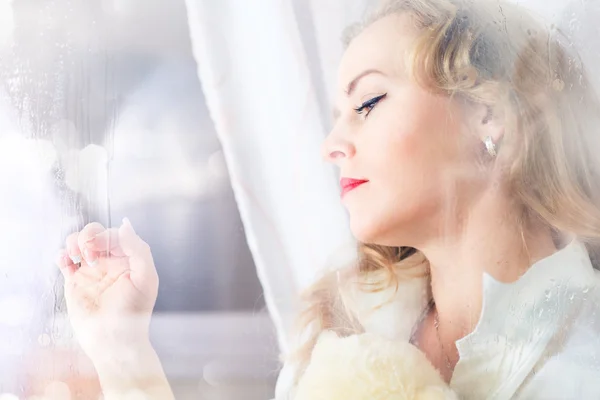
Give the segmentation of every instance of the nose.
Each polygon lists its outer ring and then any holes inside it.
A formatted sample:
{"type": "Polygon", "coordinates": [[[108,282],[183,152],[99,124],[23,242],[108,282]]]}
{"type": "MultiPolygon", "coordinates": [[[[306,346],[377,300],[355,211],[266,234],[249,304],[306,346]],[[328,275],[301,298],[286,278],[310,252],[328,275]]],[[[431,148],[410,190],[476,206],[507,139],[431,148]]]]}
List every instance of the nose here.
{"type": "Polygon", "coordinates": [[[332,131],[328,136],[323,143],[322,148],[322,155],[324,160],[331,163],[337,164],[343,160],[353,157],[355,153],[355,148],[354,144],[347,140],[337,135],[332,131]]]}

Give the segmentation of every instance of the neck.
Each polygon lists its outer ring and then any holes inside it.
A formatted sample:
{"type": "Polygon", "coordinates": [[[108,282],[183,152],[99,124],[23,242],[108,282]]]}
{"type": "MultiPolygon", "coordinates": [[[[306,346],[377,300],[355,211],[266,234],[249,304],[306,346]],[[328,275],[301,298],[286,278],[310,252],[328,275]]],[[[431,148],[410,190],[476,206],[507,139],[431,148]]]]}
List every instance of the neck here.
{"type": "Polygon", "coordinates": [[[439,318],[440,327],[443,327],[445,339],[452,343],[472,332],[478,322],[482,310],[483,290],[482,284],[484,272],[502,282],[512,282],[518,279],[532,264],[556,251],[550,230],[542,227],[529,224],[521,226],[515,218],[510,216],[518,215],[517,209],[508,202],[502,201],[503,196],[491,194],[482,196],[476,204],[469,207],[468,218],[454,217],[458,220],[450,225],[459,227],[453,232],[443,234],[418,248],[427,258],[430,264],[432,292],[439,318]]]}

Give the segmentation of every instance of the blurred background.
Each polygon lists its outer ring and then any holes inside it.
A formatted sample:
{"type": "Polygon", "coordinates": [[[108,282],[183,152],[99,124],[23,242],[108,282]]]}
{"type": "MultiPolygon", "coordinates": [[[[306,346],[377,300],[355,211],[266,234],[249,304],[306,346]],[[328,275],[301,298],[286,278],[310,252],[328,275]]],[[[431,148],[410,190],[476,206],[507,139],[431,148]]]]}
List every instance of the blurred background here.
{"type": "MultiPolygon", "coordinates": [[[[339,204],[334,171],[320,162],[319,145],[331,126],[336,67],[343,50],[340,39],[344,29],[376,2],[369,0],[219,0],[0,0],[0,333],[0,400],[97,399],[101,397],[94,370],[75,344],[66,321],[61,277],[53,261],[66,236],[93,221],[116,227],[126,215],[139,233],[152,247],[161,282],[151,336],[178,399],[271,399],[280,365],[278,357],[292,343],[289,335],[299,291],[310,283],[320,270],[343,265],[354,256],[354,243],[348,231],[346,217],[339,204]]],[[[586,63],[594,81],[598,84],[600,2],[595,0],[519,1],[565,32],[586,63]]]]}

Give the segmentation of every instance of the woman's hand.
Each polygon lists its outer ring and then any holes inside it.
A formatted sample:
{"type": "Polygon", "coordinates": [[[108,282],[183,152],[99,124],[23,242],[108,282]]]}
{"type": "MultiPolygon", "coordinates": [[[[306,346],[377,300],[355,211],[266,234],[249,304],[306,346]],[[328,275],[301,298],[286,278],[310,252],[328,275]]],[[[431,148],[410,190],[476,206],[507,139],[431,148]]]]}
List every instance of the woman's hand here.
{"type": "Polygon", "coordinates": [[[66,241],[66,249],[62,250],[58,258],[58,264],[65,278],[65,295],[69,317],[76,337],[85,352],[94,363],[103,363],[104,359],[120,355],[139,344],[148,342],[148,332],[151,315],[156,300],[159,282],[150,248],[136,233],[128,220],[125,218],[120,228],[106,229],[99,223],[88,224],[81,232],[71,234],[66,241]]]}

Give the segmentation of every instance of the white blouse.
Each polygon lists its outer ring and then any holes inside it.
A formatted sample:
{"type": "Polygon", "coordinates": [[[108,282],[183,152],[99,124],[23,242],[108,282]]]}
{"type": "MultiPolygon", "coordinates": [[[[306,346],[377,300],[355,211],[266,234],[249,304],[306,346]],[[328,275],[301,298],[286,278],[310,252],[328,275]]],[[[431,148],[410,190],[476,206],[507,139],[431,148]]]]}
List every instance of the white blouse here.
{"type": "MultiPolygon", "coordinates": [[[[472,333],[455,342],[460,356],[449,385],[463,399],[562,399],[600,399],[600,274],[593,268],[585,245],[576,239],[550,256],[534,263],[526,273],[515,282],[507,284],[499,282],[487,273],[483,278],[483,305],[480,320],[472,333]]],[[[368,314],[366,310],[386,299],[386,293],[361,294],[362,316],[361,321],[366,330],[400,340],[408,340],[410,333],[427,302],[427,291],[422,289],[429,283],[419,279],[407,290],[399,291],[394,301],[368,314]]],[[[293,384],[293,367],[287,364],[281,372],[276,386],[276,400],[292,400],[293,384]]]]}

